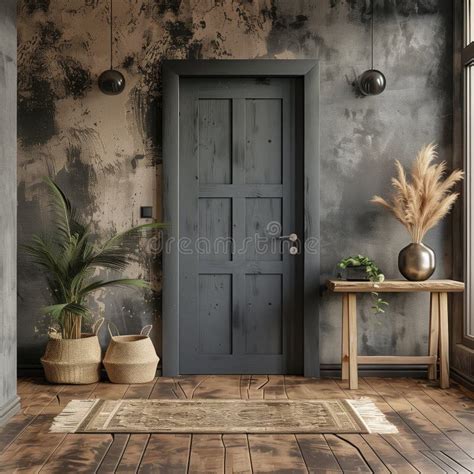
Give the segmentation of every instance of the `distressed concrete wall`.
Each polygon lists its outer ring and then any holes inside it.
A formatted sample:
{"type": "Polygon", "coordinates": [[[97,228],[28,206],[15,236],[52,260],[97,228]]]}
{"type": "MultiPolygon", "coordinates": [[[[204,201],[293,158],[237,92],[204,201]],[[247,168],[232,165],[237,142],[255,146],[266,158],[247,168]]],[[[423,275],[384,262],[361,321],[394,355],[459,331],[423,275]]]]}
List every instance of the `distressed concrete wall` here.
{"type": "Polygon", "coordinates": [[[17,234],[16,227],[17,214],[16,203],[16,115],[17,70],[16,31],[16,0],[6,0],[0,3],[0,204],[0,227],[1,231],[0,248],[0,399],[0,422],[11,414],[18,406],[18,400],[16,394],[16,335],[17,331],[16,306],[16,238],[17,234]]]}
{"type": "MultiPolygon", "coordinates": [[[[373,193],[386,193],[396,157],[408,164],[424,142],[438,141],[441,156],[451,162],[452,84],[451,50],[452,24],[451,2],[440,0],[376,0],[375,63],[387,76],[388,88],[380,97],[356,98],[351,86],[352,80],[370,64],[370,1],[318,0],[114,0],[116,32],[115,61],[127,79],[125,93],[112,98],[99,93],[95,79],[108,65],[107,0],[21,0],[19,6],[19,158],[18,177],[20,235],[22,241],[47,223],[46,193],[40,178],[46,174],[54,175],[99,233],[106,234],[139,223],[139,205],[161,206],[161,103],[160,64],[166,58],[319,58],[321,62],[321,176],[322,280],[334,274],[336,261],[349,254],[360,253],[373,257],[389,277],[399,277],[396,265],[398,251],[409,242],[407,234],[393,219],[367,202],[373,193]]],[[[427,348],[427,312],[418,303],[428,302],[424,296],[390,296],[390,316],[372,316],[368,299],[361,307],[360,351],[369,354],[420,354],[427,348]]],[[[129,274],[153,279],[157,291],[144,296],[134,291],[112,290],[97,295],[93,304],[124,331],[136,331],[145,323],[156,322],[155,341],[160,348],[160,258],[147,255],[129,274]]],[[[37,364],[45,339],[45,323],[37,309],[48,299],[41,274],[21,257],[19,272],[19,356],[21,365],[37,364]]],[[[325,295],[321,307],[321,351],[323,364],[339,362],[340,299],[325,295]]],[[[431,232],[426,241],[438,254],[437,276],[449,276],[451,258],[448,223],[431,232]]]]}

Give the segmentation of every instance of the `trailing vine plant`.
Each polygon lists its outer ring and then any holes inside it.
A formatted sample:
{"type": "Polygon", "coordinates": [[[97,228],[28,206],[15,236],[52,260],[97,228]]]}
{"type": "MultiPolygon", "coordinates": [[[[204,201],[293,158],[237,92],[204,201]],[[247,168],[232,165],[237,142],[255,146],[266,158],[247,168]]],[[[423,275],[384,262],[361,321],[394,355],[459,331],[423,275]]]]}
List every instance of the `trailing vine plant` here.
{"type": "MultiPolygon", "coordinates": [[[[348,267],[365,267],[368,279],[374,283],[379,283],[384,281],[385,277],[379,268],[375,265],[374,261],[367,257],[360,255],[356,255],[341,259],[338,264],[338,268],[345,269],[348,267]]],[[[376,314],[385,312],[385,307],[389,305],[389,303],[381,298],[378,292],[374,291],[371,293],[373,301],[372,310],[376,314]]]]}

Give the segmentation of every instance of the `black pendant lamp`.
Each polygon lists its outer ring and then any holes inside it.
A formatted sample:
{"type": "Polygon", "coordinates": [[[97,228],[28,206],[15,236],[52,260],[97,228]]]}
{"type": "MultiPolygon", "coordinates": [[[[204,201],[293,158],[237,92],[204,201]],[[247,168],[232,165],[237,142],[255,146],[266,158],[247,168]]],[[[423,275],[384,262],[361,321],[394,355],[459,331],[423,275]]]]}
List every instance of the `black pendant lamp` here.
{"type": "Polygon", "coordinates": [[[113,23],[112,8],[113,0],[110,0],[110,69],[105,71],[101,73],[98,79],[98,84],[100,89],[104,94],[111,95],[117,95],[121,93],[124,89],[125,85],[125,79],[123,75],[118,71],[113,69],[113,23]]]}
{"type": "Polygon", "coordinates": [[[365,96],[381,94],[385,89],[386,85],[386,80],[384,75],[381,71],[374,69],[374,2],[372,0],[371,5],[371,69],[367,70],[360,75],[357,80],[359,90],[365,96]]]}

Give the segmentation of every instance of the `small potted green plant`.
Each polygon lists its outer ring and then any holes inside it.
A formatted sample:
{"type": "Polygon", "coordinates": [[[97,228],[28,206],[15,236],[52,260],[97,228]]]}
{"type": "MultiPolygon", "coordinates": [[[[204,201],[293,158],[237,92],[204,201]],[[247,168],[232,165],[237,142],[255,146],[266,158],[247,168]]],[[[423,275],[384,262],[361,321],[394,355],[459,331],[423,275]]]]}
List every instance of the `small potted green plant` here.
{"type": "Polygon", "coordinates": [[[131,244],[143,230],[163,227],[163,224],[154,223],[137,226],[115,235],[101,243],[96,242],[91,233],[90,226],[82,222],[63,191],[50,178],[45,178],[50,196],[54,227],[49,234],[33,236],[31,244],[24,246],[24,250],[40,268],[45,271],[50,295],[54,303],[44,308],[44,312],[52,317],[60,327],[60,331],[50,337],[45,354],[41,360],[48,381],[58,383],[92,383],[99,380],[101,357],[101,352],[96,333],[98,329],[89,334],[82,331],[83,320],[91,319],[91,312],[87,303],[88,297],[97,290],[111,286],[126,286],[138,288],[149,288],[149,283],[141,279],[122,278],[118,279],[104,279],[97,276],[98,270],[123,271],[134,259],[131,244]]]}
{"type": "MultiPolygon", "coordinates": [[[[360,255],[351,256],[341,259],[338,263],[338,268],[339,268],[345,271],[345,279],[349,281],[371,281],[375,283],[383,282],[385,278],[382,272],[370,258],[360,255]]],[[[376,291],[372,292],[373,304],[372,308],[375,313],[385,313],[384,307],[388,306],[388,302],[382,299],[376,291]]],[[[340,274],[339,277],[343,277],[340,274]]]]}

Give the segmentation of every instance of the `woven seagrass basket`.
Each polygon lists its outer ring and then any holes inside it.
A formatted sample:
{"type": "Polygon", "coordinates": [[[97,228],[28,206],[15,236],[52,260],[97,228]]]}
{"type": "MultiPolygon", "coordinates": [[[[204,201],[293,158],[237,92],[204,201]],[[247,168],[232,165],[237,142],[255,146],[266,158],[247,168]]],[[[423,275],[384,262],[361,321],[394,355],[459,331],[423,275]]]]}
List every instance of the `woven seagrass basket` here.
{"type": "Polygon", "coordinates": [[[139,335],[113,335],[109,325],[109,332],[111,336],[111,340],[107,349],[103,362],[110,381],[114,383],[132,384],[135,383],[144,383],[152,381],[156,374],[156,370],[159,360],[152,342],[149,336],[152,326],[150,325],[144,327],[139,335]]]}
{"type": "Polygon", "coordinates": [[[80,339],[64,339],[56,337],[51,337],[48,342],[46,348],[45,353],[41,359],[47,381],[52,383],[69,384],[89,384],[98,382],[100,378],[101,358],[101,349],[97,334],[103,322],[103,317],[93,326],[93,333],[83,333],[80,339]]]}

